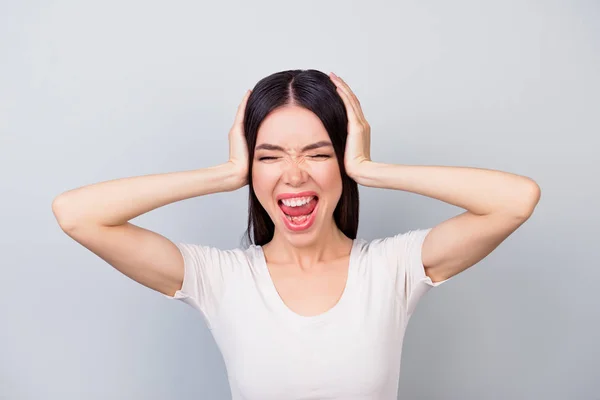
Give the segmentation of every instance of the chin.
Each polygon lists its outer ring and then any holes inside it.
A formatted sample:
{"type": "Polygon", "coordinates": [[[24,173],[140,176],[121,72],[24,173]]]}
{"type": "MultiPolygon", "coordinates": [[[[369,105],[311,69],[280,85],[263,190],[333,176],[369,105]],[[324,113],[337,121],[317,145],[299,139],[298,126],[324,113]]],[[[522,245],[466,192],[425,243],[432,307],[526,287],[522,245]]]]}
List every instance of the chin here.
{"type": "Polygon", "coordinates": [[[318,240],[317,229],[305,232],[299,234],[286,231],[285,230],[283,235],[290,244],[295,247],[299,248],[308,247],[314,245],[318,240]]]}

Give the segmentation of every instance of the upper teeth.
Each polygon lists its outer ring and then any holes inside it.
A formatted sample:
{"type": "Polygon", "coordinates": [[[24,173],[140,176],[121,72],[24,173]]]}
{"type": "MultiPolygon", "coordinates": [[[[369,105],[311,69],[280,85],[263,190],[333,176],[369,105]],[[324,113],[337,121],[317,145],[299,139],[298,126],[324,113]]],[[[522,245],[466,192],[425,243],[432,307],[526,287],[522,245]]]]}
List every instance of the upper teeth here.
{"type": "Polygon", "coordinates": [[[281,200],[284,205],[290,207],[295,207],[307,204],[309,202],[315,197],[313,196],[309,196],[307,197],[291,198],[287,199],[283,199],[281,200]]]}

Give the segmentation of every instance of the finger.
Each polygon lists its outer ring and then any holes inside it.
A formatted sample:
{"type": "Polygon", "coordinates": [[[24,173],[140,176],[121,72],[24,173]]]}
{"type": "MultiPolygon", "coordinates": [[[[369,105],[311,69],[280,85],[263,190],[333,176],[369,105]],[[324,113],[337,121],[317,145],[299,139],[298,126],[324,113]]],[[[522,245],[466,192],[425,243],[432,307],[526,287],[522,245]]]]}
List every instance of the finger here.
{"type": "Polygon", "coordinates": [[[364,120],[364,116],[360,102],[355,94],[351,89],[350,87],[342,78],[338,77],[346,91],[349,95],[350,97],[353,101],[353,103],[355,110],[360,118],[364,120]]]}
{"type": "Polygon", "coordinates": [[[238,107],[235,119],[234,124],[243,124],[243,122],[245,111],[246,106],[250,93],[251,95],[251,90],[248,90],[244,96],[239,106],[238,107]]]}
{"type": "Polygon", "coordinates": [[[365,120],[364,115],[361,107],[360,102],[357,97],[346,82],[341,78],[333,73],[330,74],[333,76],[333,81],[337,87],[344,91],[347,95],[351,102],[355,112],[359,118],[365,120]]]}
{"type": "Polygon", "coordinates": [[[339,94],[345,104],[348,116],[348,120],[354,123],[356,123],[360,124],[361,122],[356,112],[351,100],[349,96],[342,88],[338,87],[337,88],[338,94],[339,94]]]}
{"type": "Polygon", "coordinates": [[[347,96],[346,97],[350,103],[355,114],[359,115],[357,107],[348,86],[336,75],[332,72],[331,74],[331,78],[339,92],[343,93],[347,96]]]}
{"type": "Polygon", "coordinates": [[[344,89],[349,96],[357,103],[359,103],[358,99],[353,92],[348,84],[340,77],[332,73],[335,78],[340,84],[344,89]]]}
{"type": "Polygon", "coordinates": [[[349,120],[358,123],[362,123],[361,118],[361,113],[357,109],[355,104],[353,100],[347,91],[341,86],[337,86],[337,91],[340,96],[345,104],[348,115],[349,120]]]}

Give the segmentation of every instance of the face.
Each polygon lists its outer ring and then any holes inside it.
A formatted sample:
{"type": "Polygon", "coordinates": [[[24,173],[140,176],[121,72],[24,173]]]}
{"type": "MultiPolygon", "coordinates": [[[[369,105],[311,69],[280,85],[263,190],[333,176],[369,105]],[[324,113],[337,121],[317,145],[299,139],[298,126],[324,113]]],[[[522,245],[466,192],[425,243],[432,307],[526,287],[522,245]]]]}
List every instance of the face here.
{"type": "Polygon", "coordinates": [[[306,245],[315,240],[320,232],[334,227],[333,213],[342,193],[342,180],[335,152],[328,134],[320,119],[313,112],[298,106],[285,106],[270,113],[263,121],[258,131],[252,170],[253,188],[258,199],[274,222],[276,234],[282,234],[291,242],[299,246],[306,245]]]}

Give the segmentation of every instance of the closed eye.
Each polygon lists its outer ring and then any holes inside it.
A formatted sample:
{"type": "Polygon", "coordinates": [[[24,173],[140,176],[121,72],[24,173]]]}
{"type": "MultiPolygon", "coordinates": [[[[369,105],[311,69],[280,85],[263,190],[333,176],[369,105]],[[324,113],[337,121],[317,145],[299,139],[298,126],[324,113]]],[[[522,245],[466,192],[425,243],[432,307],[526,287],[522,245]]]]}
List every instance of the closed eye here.
{"type": "MultiPolygon", "coordinates": [[[[315,154],[317,155],[313,155],[307,156],[314,159],[327,159],[331,158],[331,156],[326,154],[315,154]]],[[[281,157],[269,156],[263,156],[258,158],[259,161],[271,161],[279,159],[281,157]]]]}

